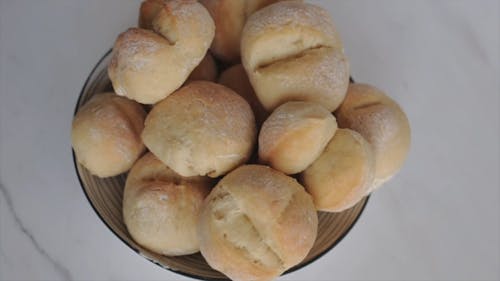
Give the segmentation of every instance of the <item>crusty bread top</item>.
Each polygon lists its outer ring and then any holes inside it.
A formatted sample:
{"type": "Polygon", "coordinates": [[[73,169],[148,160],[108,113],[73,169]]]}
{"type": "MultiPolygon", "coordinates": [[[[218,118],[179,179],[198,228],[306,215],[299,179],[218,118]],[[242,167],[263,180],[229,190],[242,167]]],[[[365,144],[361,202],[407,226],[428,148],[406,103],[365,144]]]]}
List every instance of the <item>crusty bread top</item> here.
{"type": "Polygon", "coordinates": [[[334,136],[318,159],[301,174],[301,181],[312,196],[318,210],[336,212],[340,212],[354,205],[365,196],[373,183],[375,168],[375,163],[372,149],[370,144],[358,133],[349,129],[338,129],[334,136]]]}
{"type": "Polygon", "coordinates": [[[201,240],[200,245],[202,253],[212,267],[223,272],[234,280],[270,280],[276,277],[287,269],[303,260],[314,243],[317,230],[317,215],[311,198],[296,180],[266,166],[254,165],[246,165],[236,169],[221,180],[206,199],[200,218],[199,236],[201,240]]]}
{"type": "Polygon", "coordinates": [[[119,35],[113,48],[112,58],[108,67],[108,73],[114,89],[117,94],[133,99],[141,103],[150,104],[154,103],[167,96],[181,85],[187,77],[192,69],[187,69],[187,64],[193,64],[197,62],[188,62],[176,53],[165,38],[157,34],[152,31],[138,28],[131,28],[119,35]],[[172,73],[172,65],[184,65],[172,73]]]}
{"type": "MultiPolygon", "coordinates": [[[[150,57],[156,53],[160,52],[169,47],[168,42],[161,36],[151,31],[138,28],[130,28],[125,32],[121,33],[116,40],[113,49],[113,56],[110,64],[110,68],[113,72],[117,71],[119,61],[127,61],[128,63],[120,66],[135,71],[139,71],[146,66],[150,57]]],[[[119,90],[116,94],[122,94],[119,90]]]]}
{"type": "Polygon", "coordinates": [[[337,128],[335,117],[326,109],[319,104],[311,102],[287,102],[276,109],[264,123],[259,134],[259,159],[265,163],[269,163],[272,167],[288,174],[293,174],[301,172],[308,166],[319,156],[334,134],[337,128]]]}
{"type": "Polygon", "coordinates": [[[154,30],[165,37],[169,43],[178,49],[179,54],[186,56],[186,58],[195,57],[198,63],[202,59],[213,40],[215,32],[215,24],[206,8],[195,0],[173,0],[165,2],[165,4],[155,17],[152,24],[154,30]]]}
{"type": "MultiPolygon", "coordinates": [[[[113,56],[108,69],[108,74],[116,93],[146,104],[153,104],[168,96],[180,87],[185,82],[189,75],[202,60],[206,53],[214,37],[215,25],[207,10],[195,0],[172,0],[164,2],[160,9],[154,16],[152,26],[154,31],[138,28],[132,28],[119,35],[113,48],[113,56]]],[[[151,9],[155,9],[160,2],[155,2],[151,9]]]]}
{"type": "Polygon", "coordinates": [[[263,8],[252,15],[248,20],[243,30],[241,46],[243,62],[247,71],[261,67],[277,61],[296,56],[309,50],[325,47],[342,50],[342,43],[331,18],[325,10],[317,6],[296,1],[282,1],[263,8]]]}
{"type": "Polygon", "coordinates": [[[335,109],[342,103],[349,84],[349,74],[350,68],[349,63],[344,54],[339,50],[327,47],[322,47],[314,49],[307,50],[296,57],[285,58],[257,68],[250,75],[250,81],[253,77],[254,88],[258,95],[259,99],[265,108],[271,111],[281,104],[290,101],[309,101],[319,103],[326,108],[331,111],[335,109]]]}
{"type": "Polygon", "coordinates": [[[129,232],[138,243],[151,250],[164,255],[180,255],[191,254],[199,251],[199,244],[196,232],[198,216],[203,200],[208,194],[214,180],[206,177],[182,177],[167,167],[152,154],[148,153],[136,162],[128,175],[124,190],[123,205],[123,216],[129,232]]]}
{"type": "Polygon", "coordinates": [[[145,121],[145,128],[142,135],[145,145],[161,160],[171,168],[183,176],[206,175],[216,177],[225,173],[248,160],[256,137],[255,120],[250,107],[246,101],[227,87],[206,81],[193,81],[154,106],[145,121]]]}
{"type": "Polygon", "coordinates": [[[119,96],[113,93],[104,93],[95,96],[79,109],[73,120],[71,133],[72,143],[78,161],[95,175],[102,177],[114,176],[128,170],[140,155],[144,149],[140,135],[144,127],[144,121],[146,114],[142,107],[135,102],[119,96]]]}

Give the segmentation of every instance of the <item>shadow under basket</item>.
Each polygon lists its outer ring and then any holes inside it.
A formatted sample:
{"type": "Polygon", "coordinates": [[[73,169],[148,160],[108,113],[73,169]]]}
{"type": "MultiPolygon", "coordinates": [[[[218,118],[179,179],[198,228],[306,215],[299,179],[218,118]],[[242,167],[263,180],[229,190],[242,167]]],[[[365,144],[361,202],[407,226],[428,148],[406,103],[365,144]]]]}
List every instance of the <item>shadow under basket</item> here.
{"type": "MultiPolygon", "coordinates": [[[[186,276],[203,280],[227,280],[226,276],[210,267],[200,253],[185,256],[171,257],[160,255],[152,252],[135,243],[129,234],[123,220],[122,213],[122,197],[126,178],[126,174],[108,178],[99,178],[90,174],[88,170],[78,163],[73,151],[73,158],[76,170],[82,189],[94,211],[109,229],[120,239],[134,251],[155,264],[173,272],[186,276]]],[[[284,274],[290,273],[304,267],[313,262],[328,252],[347,235],[362,213],[368,201],[367,196],[355,206],[341,213],[334,213],[318,212],[318,235],[313,247],[305,259],[299,264],[288,270],[284,274]]],[[[113,90],[107,74],[107,66],[111,58],[111,50],[109,50],[99,61],[86,80],[77,102],[75,112],[93,96],[100,93],[113,90]]]]}

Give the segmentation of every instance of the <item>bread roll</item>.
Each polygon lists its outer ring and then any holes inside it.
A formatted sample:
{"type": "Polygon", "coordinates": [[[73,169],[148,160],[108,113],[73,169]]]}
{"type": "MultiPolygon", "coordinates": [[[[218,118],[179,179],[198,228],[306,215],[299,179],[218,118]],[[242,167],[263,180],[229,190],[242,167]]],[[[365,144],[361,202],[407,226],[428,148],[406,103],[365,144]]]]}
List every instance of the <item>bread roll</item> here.
{"type": "Polygon", "coordinates": [[[374,150],[376,166],[375,180],[370,192],[392,177],[401,167],[406,158],[410,145],[410,127],[407,117],[398,104],[379,90],[371,86],[362,84],[351,84],[344,102],[336,112],[337,119],[339,123],[340,127],[353,129],[361,134],[372,146],[374,150]]]}
{"type": "Polygon", "coordinates": [[[204,199],[210,191],[212,180],[206,177],[183,177],[177,174],[167,167],[152,154],[148,153],[135,164],[129,174],[125,185],[123,201],[123,213],[124,221],[131,236],[137,243],[154,252],[164,255],[172,256],[192,254],[199,251],[199,242],[197,236],[197,225],[199,213],[204,199]]]}
{"type": "Polygon", "coordinates": [[[306,256],[312,247],[316,238],[318,218],[310,196],[296,180],[266,166],[252,165],[246,165],[236,169],[221,180],[205,200],[201,211],[198,231],[200,242],[200,251],[210,266],[226,275],[233,280],[270,280],[278,276],[286,270],[302,261],[306,256]]]}
{"type": "Polygon", "coordinates": [[[271,110],[288,101],[307,101],[318,102],[331,111],[335,110],[340,104],[345,96],[349,81],[349,64],[344,54],[342,45],[339,36],[327,11],[314,5],[293,1],[284,1],[273,4],[254,13],[248,20],[243,30],[241,42],[242,62],[248,74],[251,83],[260,101],[267,110],[271,110]]]}
{"type": "Polygon", "coordinates": [[[186,82],[201,80],[214,82],[216,79],[218,74],[217,71],[217,66],[212,56],[208,51],[207,53],[203,59],[200,63],[191,73],[188,78],[186,82]]]}
{"type": "Polygon", "coordinates": [[[138,24],[139,28],[152,30],[153,28],[152,23],[154,19],[158,13],[164,5],[167,0],[146,0],[141,3],[141,4],[139,12],[139,17],[138,24]]]}
{"type": "Polygon", "coordinates": [[[337,128],[337,124],[334,116],[327,110],[317,103],[307,102],[287,102],[276,109],[264,123],[259,134],[259,157],[262,162],[267,163],[272,167],[287,174],[293,174],[298,173],[306,169],[321,153],[333,136],[337,128]]]}
{"type": "Polygon", "coordinates": [[[140,135],[143,129],[143,125],[146,114],[142,107],[133,101],[117,96],[113,93],[105,93],[95,96],[83,106],[79,110],[73,119],[71,136],[72,144],[77,160],[81,164],[86,168],[94,175],[101,177],[107,177],[114,176],[128,171],[143,152],[145,148],[141,140],[140,135]]]}
{"type": "Polygon", "coordinates": [[[250,107],[246,101],[228,88],[211,82],[203,81],[194,81],[177,91],[168,98],[155,105],[146,119],[142,139],[151,152],[172,169],[183,176],[207,175],[211,177],[217,177],[226,173],[247,161],[251,154],[256,137],[255,120],[250,107]]]}
{"type": "MultiPolygon", "coordinates": [[[[195,0],[170,0],[165,2],[164,6],[155,17],[152,24],[153,30],[162,35],[167,39],[177,52],[186,59],[196,59],[196,63],[192,66],[191,70],[198,65],[205,55],[213,40],[215,35],[215,24],[212,18],[206,8],[195,0]]],[[[175,65],[179,68],[184,68],[184,65],[175,65]]]]}
{"type": "Polygon", "coordinates": [[[375,163],[372,149],[370,144],[357,132],[347,129],[338,129],[326,148],[318,159],[315,160],[301,175],[301,180],[308,192],[312,195],[315,205],[318,210],[332,212],[341,212],[353,206],[363,198],[371,186],[373,182],[375,170],[375,163]]]}
{"type": "Polygon", "coordinates": [[[112,59],[108,68],[108,73],[116,93],[146,104],[153,104],[168,96],[182,85],[190,74],[201,61],[205,55],[213,39],[215,26],[207,10],[200,4],[193,0],[172,0],[165,3],[155,16],[152,25],[154,30],[162,36],[148,30],[132,28],[121,34],[116,41],[113,50],[112,59]]]}
{"type": "Polygon", "coordinates": [[[253,110],[258,128],[259,128],[269,115],[269,114],[264,108],[258,99],[248,79],[248,77],[242,65],[238,64],[225,70],[221,75],[219,79],[219,83],[233,90],[247,101],[253,110]]]}
{"type": "Polygon", "coordinates": [[[215,22],[216,30],[215,37],[211,47],[211,50],[217,58],[226,62],[233,63],[238,61],[240,57],[240,46],[241,32],[247,19],[252,13],[265,6],[280,1],[278,0],[199,0],[199,2],[205,6],[210,13],[215,22]]]}

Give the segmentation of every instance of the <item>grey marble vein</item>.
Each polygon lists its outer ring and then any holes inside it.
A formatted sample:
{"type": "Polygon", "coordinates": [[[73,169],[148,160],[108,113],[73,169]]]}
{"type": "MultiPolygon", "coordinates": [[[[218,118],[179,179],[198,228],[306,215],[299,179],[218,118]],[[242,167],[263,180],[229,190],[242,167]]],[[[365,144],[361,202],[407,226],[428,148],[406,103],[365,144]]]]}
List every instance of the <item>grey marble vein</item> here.
{"type": "Polygon", "coordinates": [[[25,235],[39,254],[48,261],[59,274],[63,280],[72,280],[71,272],[66,268],[59,262],[49,255],[45,249],[41,246],[37,240],[33,235],[26,227],[22,221],[19,217],[16,212],[10,195],[7,189],[4,184],[0,182],[0,192],[5,199],[7,207],[20,231],[25,235]]]}

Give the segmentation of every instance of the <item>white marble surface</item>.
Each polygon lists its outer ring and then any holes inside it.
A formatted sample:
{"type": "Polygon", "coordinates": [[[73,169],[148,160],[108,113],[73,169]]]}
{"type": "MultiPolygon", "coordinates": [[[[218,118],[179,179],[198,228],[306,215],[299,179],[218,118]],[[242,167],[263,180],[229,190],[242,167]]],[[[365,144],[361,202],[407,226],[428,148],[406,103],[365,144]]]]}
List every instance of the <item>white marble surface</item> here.
{"type": "MultiPolygon", "coordinates": [[[[353,75],[357,80],[374,84],[391,94],[407,111],[413,131],[413,145],[406,165],[398,176],[373,196],[359,222],[345,240],[326,256],[304,269],[286,276],[281,280],[438,280],[499,279],[499,77],[499,1],[481,1],[435,0],[431,1],[367,0],[343,1],[316,1],[331,11],[341,33],[352,64],[353,75]]],[[[187,280],[147,261],[133,252],[112,234],[93,212],[82,193],[72,165],[69,134],[73,108],[82,85],[91,68],[112,44],[117,34],[135,23],[138,1],[112,0],[20,0],[0,0],[0,280],[187,280]]]]}

